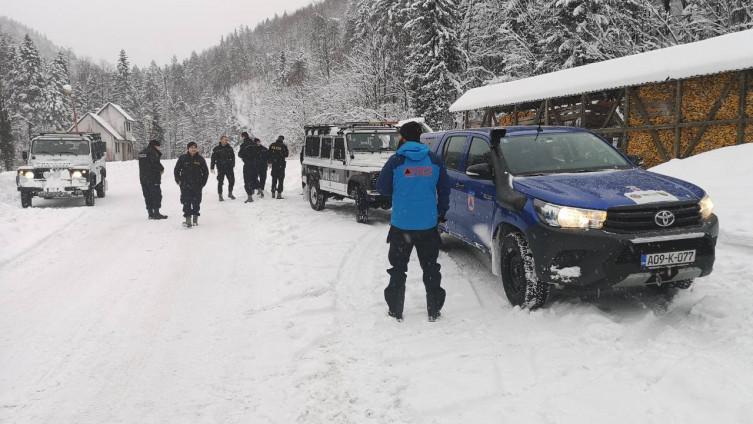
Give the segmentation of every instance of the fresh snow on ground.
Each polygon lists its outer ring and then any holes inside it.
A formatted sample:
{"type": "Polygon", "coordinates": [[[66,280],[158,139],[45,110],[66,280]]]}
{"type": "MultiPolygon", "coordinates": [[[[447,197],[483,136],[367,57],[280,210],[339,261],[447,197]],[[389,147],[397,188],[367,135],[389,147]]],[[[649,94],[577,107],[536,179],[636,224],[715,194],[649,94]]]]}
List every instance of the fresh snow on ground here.
{"type": "Polygon", "coordinates": [[[657,295],[613,296],[587,301],[558,297],[545,309],[531,312],[510,306],[484,255],[449,239],[440,258],[447,301],[441,321],[427,323],[420,271],[415,255],[409,271],[405,322],[387,319],[382,290],[386,283],[388,212],[374,212],[369,226],[355,223],[353,202],[329,202],[323,212],[314,212],[300,196],[299,163],[290,160],[284,200],[217,201],[213,178],[205,189],[200,228],[181,229],[177,188],[168,176],[174,163],[166,162],[163,212],[171,216],[166,221],[147,221],[134,162],[108,163],[109,192],[92,207],[84,207],[82,199],[55,202],[35,199],[33,209],[21,209],[13,173],[0,174],[0,422],[5,423],[524,423],[710,423],[744,423],[753,421],[753,259],[751,197],[753,145],[723,149],[661,166],[658,171],[696,181],[711,192],[724,230],[718,244],[716,271],[670,301],[657,295]]]}

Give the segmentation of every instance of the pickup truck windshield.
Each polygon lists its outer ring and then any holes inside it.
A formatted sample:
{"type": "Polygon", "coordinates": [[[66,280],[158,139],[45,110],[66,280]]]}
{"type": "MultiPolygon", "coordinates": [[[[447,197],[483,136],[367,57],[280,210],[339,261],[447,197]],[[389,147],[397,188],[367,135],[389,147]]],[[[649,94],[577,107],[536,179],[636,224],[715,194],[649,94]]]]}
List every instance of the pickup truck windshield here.
{"type": "Polygon", "coordinates": [[[353,133],[347,134],[347,138],[348,146],[351,151],[368,151],[373,152],[387,150],[393,151],[397,149],[399,138],[399,134],[396,132],[383,132],[361,133],[353,133]]]}
{"type": "Polygon", "coordinates": [[[564,132],[562,133],[541,133],[537,135],[511,136],[503,138],[500,143],[501,152],[510,170],[513,175],[532,175],[558,173],[589,172],[612,169],[626,169],[632,167],[626,159],[604,141],[589,133],[579,132],[564,132]]]}
{"type": "Polygon", "coordinates": [[[89,144],[87,141],[72,139],[38,139],[33,141],[32,154],[45,154],[88,155],[90,152],[89,144]]]}

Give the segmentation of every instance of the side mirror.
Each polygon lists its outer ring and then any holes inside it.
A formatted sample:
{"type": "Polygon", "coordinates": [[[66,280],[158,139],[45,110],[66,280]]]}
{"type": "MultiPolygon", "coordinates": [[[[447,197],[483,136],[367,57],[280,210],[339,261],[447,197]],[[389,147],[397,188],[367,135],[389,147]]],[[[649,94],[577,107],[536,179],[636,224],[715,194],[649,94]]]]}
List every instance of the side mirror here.
{"type": "Polygon", "coordinates": [[[479,163],[468,167],[466,170],[466,175],[473,178],[487,180],[491,180],[493,177],[493,171],[491,165],[487,163],[479,163]]]}
{"type": "Polygon", "coordinates": [[[644,167],[644,163],[645,164],[644,160],[641,156],[637,155],[627,155],[629,160],[635,165],[639,167],[644,167]]]}
{"type": "Polygon", "coordinates": [[[23,160],[26,161],[28,160],[29,152],[27,151],[22,151],[21,155],[23,160]]]}

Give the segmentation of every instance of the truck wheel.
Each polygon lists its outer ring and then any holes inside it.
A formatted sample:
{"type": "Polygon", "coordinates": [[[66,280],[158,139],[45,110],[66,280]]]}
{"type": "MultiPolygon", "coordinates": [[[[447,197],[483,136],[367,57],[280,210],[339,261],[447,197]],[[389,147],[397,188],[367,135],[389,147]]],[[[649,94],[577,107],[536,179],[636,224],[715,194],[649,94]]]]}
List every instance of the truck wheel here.
{"type": "Polygon", "coordinates": [[[105,182],[104,177],[101,182],[99,184],[95,186],[96,192],[97,197],[102,198],[106,197],[105,186],[105,182]]]}
{"type": "Polygon", "coordinates": [[[368,211],[369,207],[365,191],[358,186],[354,187],[354,194],[356,202],[356,221],[359,223],[368,223],[368,211]]]}
{"type": "Polygon", "coordinates": [[[324,209],[326,201],[326,193],[320,190],[319,186],[319,182],[316,180],[309,180],[307,184],[309,201],[312,208],[317,211],[320,211],[324,209]]]}
{"type": "Polygon", "coordinates": [[[94,206],[95,204],[95,189],[90,189],[86,191],[85,190],[84,195],[85,205],[88,206],[94,206]]]}
{"type": "Polygon", "coordinates": [[[27,208],[32,206],[32,197],[31,193],[23,192],[21,192],[21,204],[22,208],[27,208]]]}
{"type": "Polygon", "coordinates": [[[519,233],[510,233],[505,236],[502,242],[501,273],[503,287],[508,298],[512,305],[531,309],[535,309],[544,305],[549,295],[550,287],[546,282],[539,281],[535,271],[534,257],[524,236],[519,233]]]}

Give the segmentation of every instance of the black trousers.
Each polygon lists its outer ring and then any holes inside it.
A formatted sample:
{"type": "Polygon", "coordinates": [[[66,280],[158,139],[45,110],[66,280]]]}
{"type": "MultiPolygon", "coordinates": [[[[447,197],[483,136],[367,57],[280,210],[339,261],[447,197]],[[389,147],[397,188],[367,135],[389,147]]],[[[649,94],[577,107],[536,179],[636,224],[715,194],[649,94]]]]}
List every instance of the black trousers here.
{"type": "Polygon", "coordinates": [[[285,176],[285,168],[277,168],[273,167],[271,174],[272,179],[271,186],[271,191],[281,193],[283,190],[283,184],[285,176]]]}
{"type": "Polygon", "coordinates": [[[228,183],[228,193],[232,193],[235,182],[235,178],[234,171],[232,168],[226,170],[218,168],[218,173],[217,177],[218,183],[218,193],[222,194],[223,185],[225,177],[227,177],[228,183]]]}
{"type": "Polygon", "coordinates": [[[186,217],[193,215],[200,216],[200,204],[202,200],[202,189],[184,186],[181,186],[181,193],[180,200],[183,205],[183,216],[186,217]]]}
{"type": "Polygon", "coordinates": [[[159,183],[155,184],[149,184],[141,183],[143,196],[144,196],[146,207],[147,210],[160,209],[161,207],[162,194],[161,191],[161,186],[159,183]]]}
{"type": "Polygon", "coordinates": [[[260,167],[258,170],[258,181],[259,183],[257,187],[262,190],[264,190],[267,176],[267,171],[268,169],[265,165],[264,167],[260,167]]]}
{"type": "Polygon", "coordinates": [[[390,276],[389,284],[384,291],[384,296],[390,311],[398,316],[402,316],[404,303],[406,275],[411,254],[414,247],[416,248],[420,265],[423,271],[423,280],[426,292],[427,308],[428,315],[433,315],[440,311],[444,304],[446,293],[441,286],[441,279],[440,266],[437,262],[441,240],[436,228],[425,230],[404,230],[391,226],[389,232],[387,241],[390,245],[388,257],[391,267],[387,271],[390,276]]]}
{"type": "Polygon", "coordinates": [[[252,165],[248,164],[244,164],[243,170],[244,180],[244,187],[247,195],[252,195],[254,190],[258,187],[258,173],[256,167],[252,165]]]}

